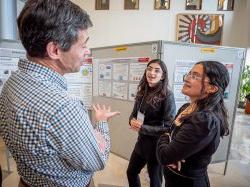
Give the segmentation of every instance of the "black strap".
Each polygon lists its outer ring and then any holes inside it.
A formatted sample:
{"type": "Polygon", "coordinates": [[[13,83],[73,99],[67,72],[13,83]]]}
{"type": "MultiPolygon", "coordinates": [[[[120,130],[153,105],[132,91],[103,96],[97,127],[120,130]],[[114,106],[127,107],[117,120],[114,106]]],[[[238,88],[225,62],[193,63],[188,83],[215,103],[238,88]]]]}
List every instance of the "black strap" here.
{"type": "MultiPolygon", "coordinates": [[[[138,111],[141,111],[141,108],[144,108],[141,106],[144,106],[144,101],[148,91],[148,87],[146,85],[145,90],[145,91],[139,106],[138,111]]],[[[146,111],[144,110],[142,113],[143,113],[146,111]]]]}

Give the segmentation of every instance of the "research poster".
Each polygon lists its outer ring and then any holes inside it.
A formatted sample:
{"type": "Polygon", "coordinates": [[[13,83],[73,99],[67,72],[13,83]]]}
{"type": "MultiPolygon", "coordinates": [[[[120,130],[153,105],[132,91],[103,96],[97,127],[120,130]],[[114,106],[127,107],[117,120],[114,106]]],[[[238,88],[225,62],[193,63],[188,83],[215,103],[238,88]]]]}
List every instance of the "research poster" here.
{"type": "Polygon", "coordinates": [[[134,101],[137,90],[138,85],[145,71],[147,64],[151,59],[147,57],[132,57],[130,58],[121,58],[99,59],[95,59],[95,61],[98,65],[98,79],[94,80],[96,85],[93,86],[95,91],[97,86],[98,89],[98,96],[111,97],[117,99],[125,100],[134,101]]]}
{"type": "Polygon", "coordinates": [[[93,70],[91,62],[90,64],[83,64],[85,65],[81,66],[80,71],[75,73],[70,73],[63,76],[66,78],[68,87],[68,92],[70,96],[75,97],[80,100],[83,101],[84,104],[87,108],[91,108],[92,102],[92,82],[93,70]]]}
{"type": "Polygon", "coordinates": [[[12,73],[14,73],[18,68],[18,64],[19,58],[26,58],[26,52],[23,50],[16,49],[0,48],[0,93],[2,89],[4,84],[12,73]]]}

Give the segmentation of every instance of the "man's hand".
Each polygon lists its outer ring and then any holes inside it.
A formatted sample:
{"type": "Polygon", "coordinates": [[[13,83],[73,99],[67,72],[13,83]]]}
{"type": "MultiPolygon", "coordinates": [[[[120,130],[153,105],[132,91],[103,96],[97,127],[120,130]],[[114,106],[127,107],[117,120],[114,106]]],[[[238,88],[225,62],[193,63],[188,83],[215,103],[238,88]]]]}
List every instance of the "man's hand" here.
{"type": "Polygon", "coordinates": [[[106,109],[106,106],[104,105],[102,105],[102,108],[98,103],[97,105],[93,105],[93,108],[95,112],[95,120],[98,121],[107,121],[111,118],[115,116],[120,114],[120,112],[116,111],[115,112],[111,112],[111,109],[109,105],[106,109]]]}

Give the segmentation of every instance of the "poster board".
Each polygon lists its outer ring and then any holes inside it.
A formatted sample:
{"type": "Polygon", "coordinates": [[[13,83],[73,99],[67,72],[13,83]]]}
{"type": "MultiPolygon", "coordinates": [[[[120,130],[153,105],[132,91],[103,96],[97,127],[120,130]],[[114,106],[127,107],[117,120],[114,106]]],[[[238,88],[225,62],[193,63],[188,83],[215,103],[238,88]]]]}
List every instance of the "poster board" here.
{"type": "Polygon", "coordinates": [[[93,95],[94,93],[93,102],[96,103],[100,103],[110,105],[113,110],[118,110],[121,112],[121,116],[115,118],[110,121],[111,147],[112,152],[124,158],[129,159],[137,137],[137,133],[130,131],[128,124],[128,119],[133,107],[133,102],[126,100],[115,99],[111,97],[103,97],[97,94],[99,89],[94,85],[98,85],[98,68],[100,60],[114,58],[148,57],[159,58],[165,62],[167,66],[169,75],[169,84],[171,89],[175,94],[177,108],[179,108],[182,104],[187,102],[185,96],[181,94],[182,82],[183,74],[187,72],[192,66],[195,63],[202,60],[213,60],[221,62],[227,67],[230,75],[230,84],[226,91],[225,99],[225,103],[229,113],[230,135],[222,139],[219,147],[213,158],[213,162],[228,161],[233,126],[237,105],[238,91],[240,79],[240,75],[245,59],[246,49],[220,46],[216,46],[200,44],[195,44],[179,43],[163,41],[151,41],[153,42],[140,43],[118,46],[114,46],[92,49],[92,54],[94,58],[93,73],[93,95]]]}

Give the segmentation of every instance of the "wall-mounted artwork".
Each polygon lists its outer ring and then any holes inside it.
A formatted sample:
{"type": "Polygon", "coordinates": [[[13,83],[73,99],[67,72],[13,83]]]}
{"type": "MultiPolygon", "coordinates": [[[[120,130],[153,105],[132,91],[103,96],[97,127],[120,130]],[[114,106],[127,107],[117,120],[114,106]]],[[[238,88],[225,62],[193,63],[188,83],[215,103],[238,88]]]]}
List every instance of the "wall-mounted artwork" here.
{"type": "Polygon", "coordinates": [[[166,10],[170,9],[170,0],[155,0],[154,5],[154,9],[157,10],[166,10]]]}
{"type": "Polygon", "coordinates": [[[109,0],[96,0],[95,3],[95,10],[109,10],[109,0]]]}
{"type": "Polygon", "coordinates": [[[234,0],[218,0],[218,5],[217,9],[221,11],[232,11],[234,8],[234,0]]]}
{"type": "Polygon", "coordinates": [[[205,44],[217,45],[221,45],[222,40],[223,18],[224,18],[222,14],[178,14],[177,17],[177,41],[182,42],[194,43],[205,44]]]}
{"type": "Polygon", "coordinates": [[[139,0],[124,0],[124,9],[127,10],[139,9],[139,0]]]}
{"type": "Polygon", "coordinates": [[[184,9],[189,10],[201,10],[202,2],[202,0],[186,0],[186,8],[184,9]]]}

